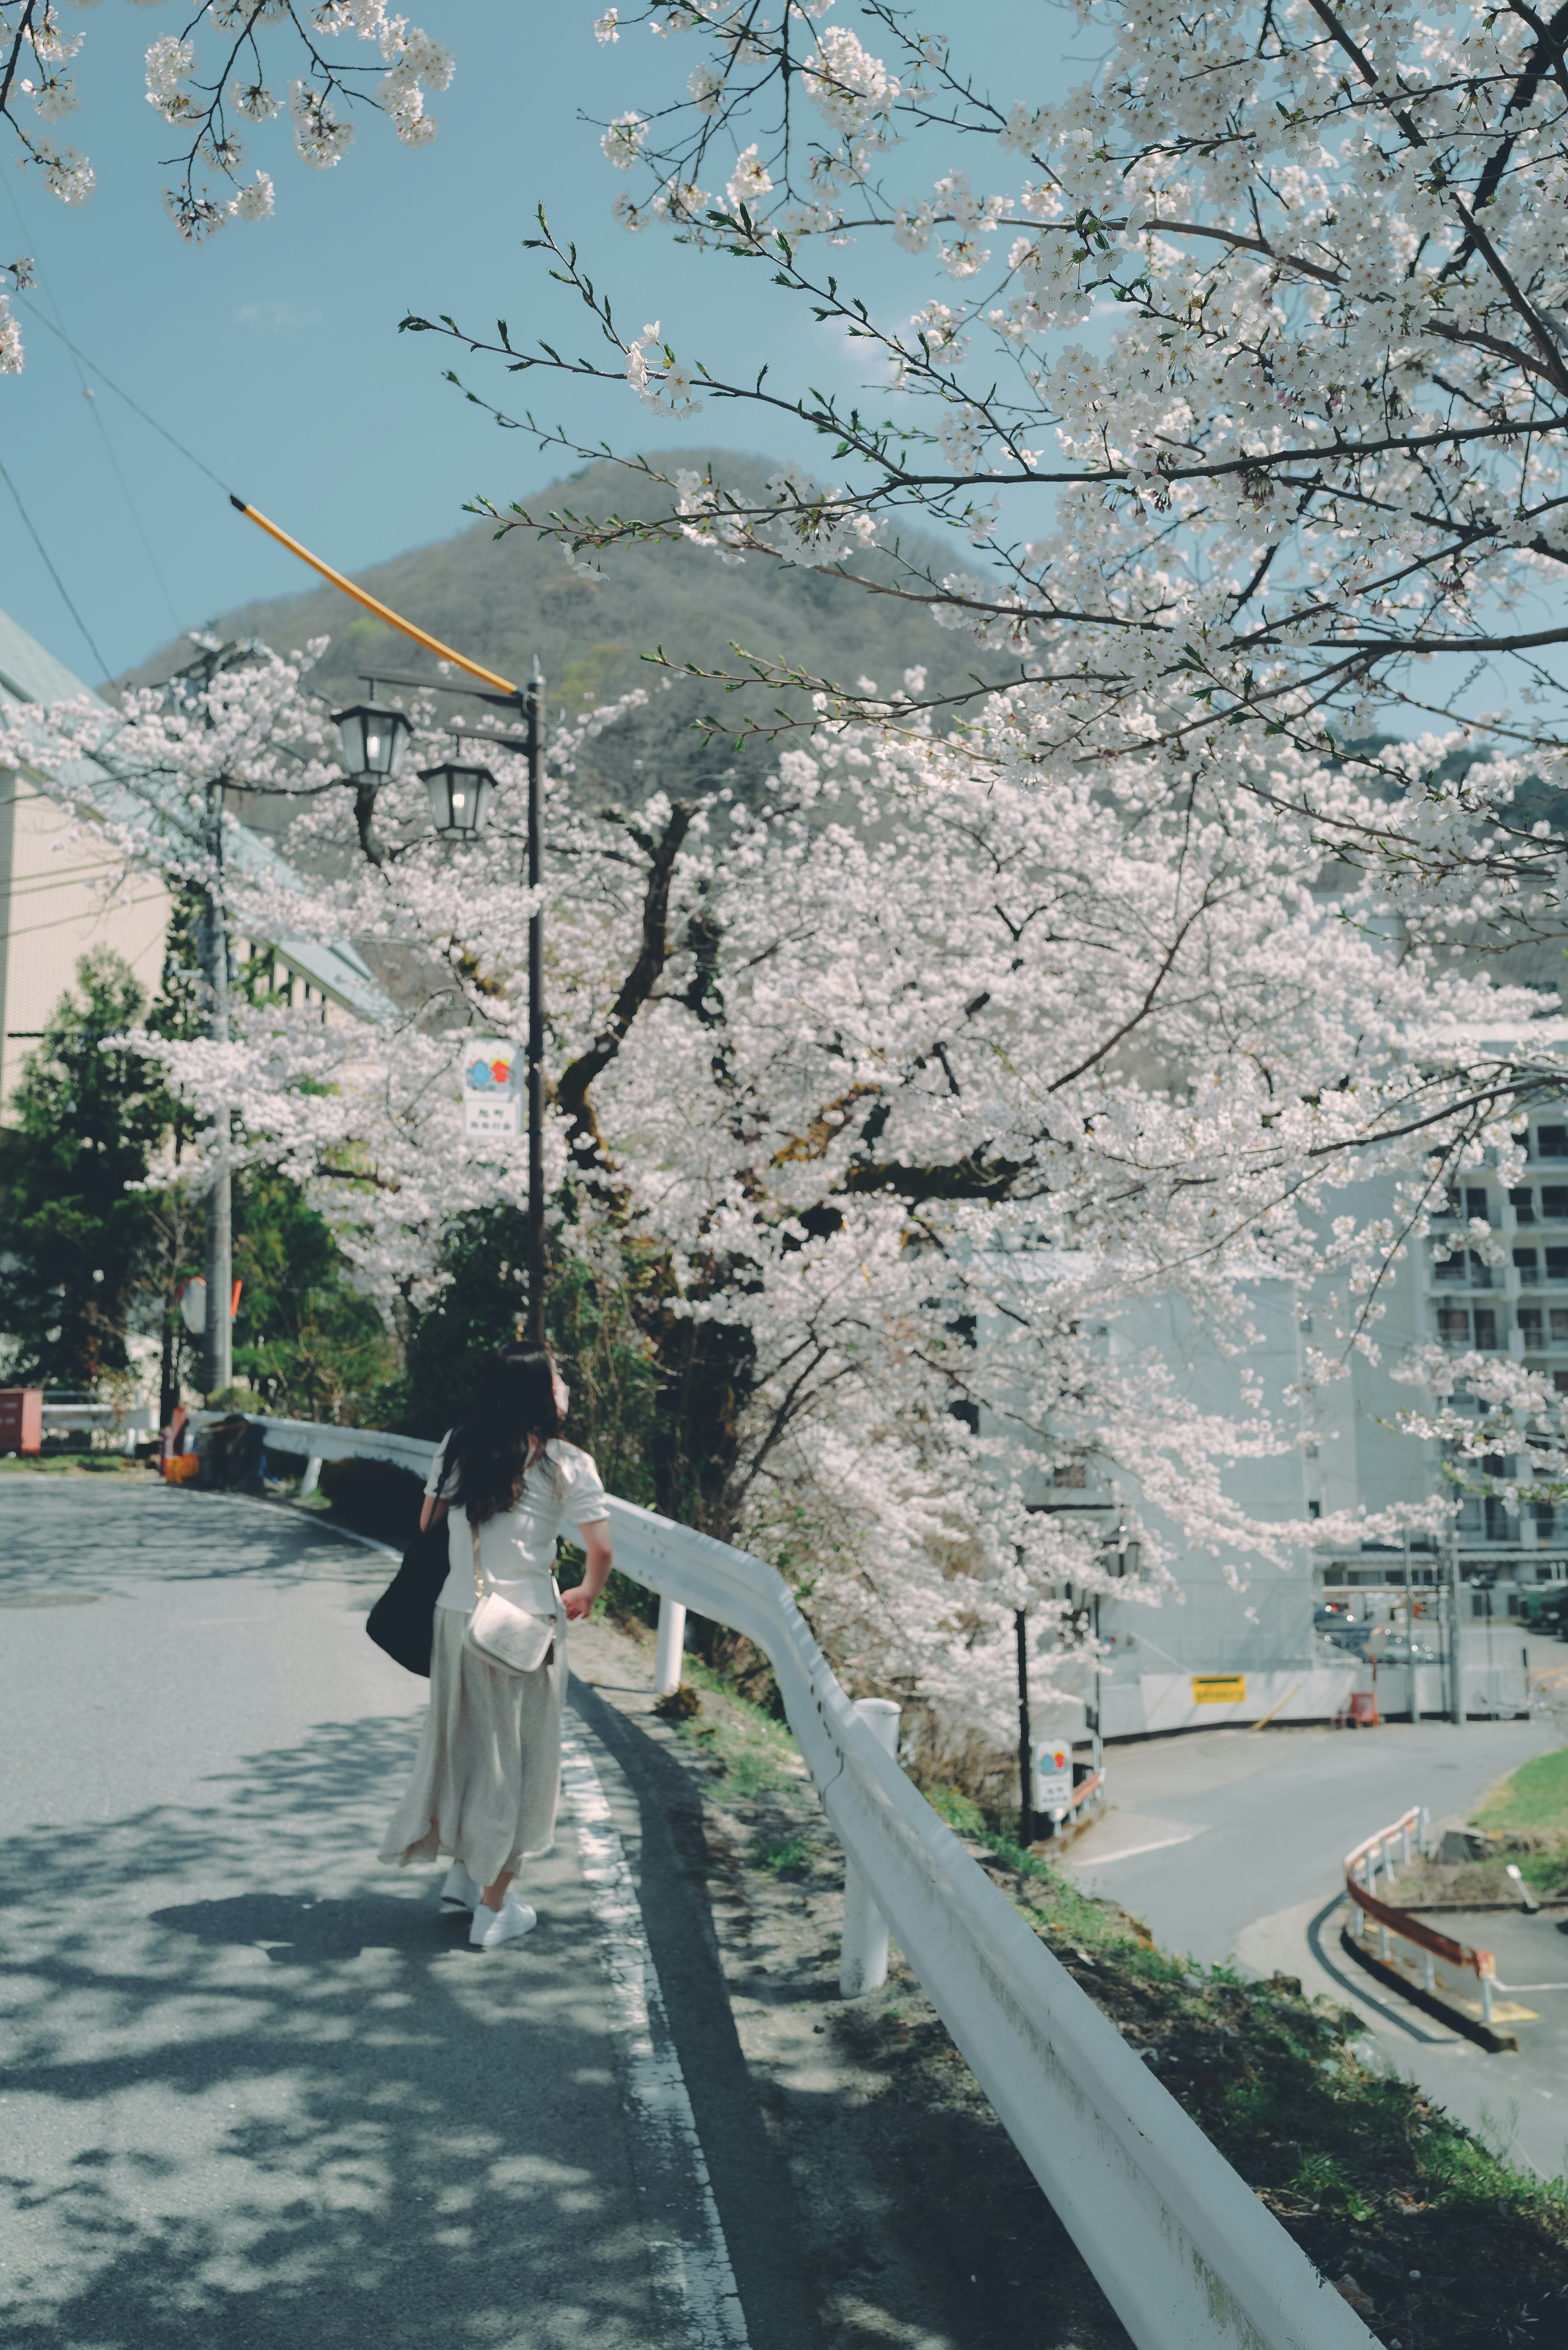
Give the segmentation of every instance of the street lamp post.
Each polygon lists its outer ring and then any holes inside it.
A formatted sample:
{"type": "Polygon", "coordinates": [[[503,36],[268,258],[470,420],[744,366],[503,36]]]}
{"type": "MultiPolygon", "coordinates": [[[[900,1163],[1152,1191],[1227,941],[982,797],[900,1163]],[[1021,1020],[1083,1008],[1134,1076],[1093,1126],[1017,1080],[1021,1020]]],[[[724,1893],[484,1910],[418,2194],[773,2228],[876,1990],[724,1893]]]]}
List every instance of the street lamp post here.
{"type": "MultiPolygon", "coordinates": [[[[529,926],[529,1002],[526,1075],[528,1137],[528,1215],[527,1220],[528,1336],[536,1343],[544,1343],[545,1271],[545,1243],[544,1102],[544,920],[542,903],[537,900],[529,926]]],[[[543,873],[542,814],[544,770],[543,716],[544,681],[536,660],[526,699],[526,754],[528,769],[527,876],[531,891],[541,889],[543,873]]]]}
{"type": "MultiPolygon", "coordinates": [[[[543,908],[538,902],[529,922],[526,1084],[528,1157],[526,1335],[543,1344],[545,1329],[544,1111],[545,1003],[543,908]]],[[[505,736],[482,737],[486,746],[524,752],[527,764],[526,871],[529,889],[538,891],[543,879],[544,711],[545,681],[536,660],[529,685],[511,693],[492,692],[429,678],[379,671],[369,682],[432,689],[519,712],[526,729],[521,740],[505,736]]],[[[356,816],[366,853],[380,859],[371,844],[370,818],[376,788],[400,768],[409,726],[407,719],[371,702],[335,713],[343,741],[346,767],[356,788],[356,816]],[[395,719],[405,732],[400,737],[390,723],[395,719]],[[372,747],[385,764],[372,764],[372,747]]],[[[439,837],[458,840],[476,838],[487,825],[496,785],[485,765],[472,758],[449,760],[420,773],[430,795],[432,822],[439,837]]]]}

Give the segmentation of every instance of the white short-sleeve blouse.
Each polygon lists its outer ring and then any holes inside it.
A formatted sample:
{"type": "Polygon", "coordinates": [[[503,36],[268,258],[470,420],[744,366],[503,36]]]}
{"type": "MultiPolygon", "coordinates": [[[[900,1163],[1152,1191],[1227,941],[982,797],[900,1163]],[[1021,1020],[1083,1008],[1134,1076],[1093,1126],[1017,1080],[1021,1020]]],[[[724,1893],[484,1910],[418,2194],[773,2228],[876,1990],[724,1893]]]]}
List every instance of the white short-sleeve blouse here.
{"type": "MultiPolygon", "coordinates": [[[[525,1471],[515,1508],[488,1520],[480,1529],[480,1559],[489,1585],[530,1612],[546,1612],[553,1592],[556,1538],[567,1520],[580,1527],[608,1520],[605,1492],[591,1455],[558,1438],[546,1444],[544,1457],[525,1471]]],[[[436,1605],[469,1615],[475,1601],[472,1536],[466,1511],[453,1503],[449,1515],[449,1571],[436,1605]]],[[[446,1457],[453,1431],[449,1430],[433,1458],[425,1494],[450,1502],[457,1475],[447,1471],[446,1457]]]]}

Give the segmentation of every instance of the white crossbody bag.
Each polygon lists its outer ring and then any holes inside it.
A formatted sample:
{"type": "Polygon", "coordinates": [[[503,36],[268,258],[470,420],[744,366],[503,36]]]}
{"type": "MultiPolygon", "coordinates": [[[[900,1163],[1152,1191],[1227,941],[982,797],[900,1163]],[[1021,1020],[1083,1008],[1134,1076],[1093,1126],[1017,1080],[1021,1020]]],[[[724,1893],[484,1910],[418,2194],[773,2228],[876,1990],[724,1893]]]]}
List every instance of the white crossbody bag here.
{"type": "Polygon", "coordinates": [[[488,1586],[481,1563],[479,1529],[471,1524],[476,1602],[470,1622],[469,1639],[489,1662],[513,1673],[532,1673],[548,1664],[553,1657],[556,1627],[556,1613],[545,1617],[524,1609],[488,1586]]]}

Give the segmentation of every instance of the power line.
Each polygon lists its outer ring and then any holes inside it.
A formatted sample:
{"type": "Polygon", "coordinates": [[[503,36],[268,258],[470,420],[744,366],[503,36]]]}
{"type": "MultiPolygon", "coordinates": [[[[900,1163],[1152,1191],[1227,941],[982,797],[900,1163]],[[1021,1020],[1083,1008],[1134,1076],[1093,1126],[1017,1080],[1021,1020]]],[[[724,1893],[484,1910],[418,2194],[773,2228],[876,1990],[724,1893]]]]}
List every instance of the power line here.
{"type": "MultiPolygon", "coordinates": [[[[88,403],[108,459],[123,494],[132,521],[176,630],[180,628],[180,617],[110,439],[93,390],[84,380],[81,387],[84,399],[88,403]]],[[[77,362],[78,378],[80,374],[80,362],[77,362]]]]}
{"type": "MultiPolygon", "coordinates": [[[[105,421],[83,372],[83,360],[72,350],[75,369],[84,400],[88,403],[109,464],[119,487],[133,525],[176,630],[181,626],[178,612],[115,450],[105,421]]],[[[7,195],[25,239],[31,244],[31,233],[16,192],[7,177],[5,183],[7,195]]],[[[50,276],[43,275],[39,282],[63,335],[63,318],[50,276]]],[[[40,322],[47,328],[49,321],[40,317],[40,322]]]]}
{"type": "Polygon", "coordinates": [[[23,502],[20,493],[1,462],[0,475],[16,504],[24,524],[47,569],[97,663],[100,679],[107,681],[110,674],[109,667],[65,587],[23,502]]]}
{"type": "Polygon", "coordinates": [[[28,313],[59,339],[79,362],[94,374],[137,415],[226,495],[230,495],[228,485],[198,457],[116,383],[58,328],[31,303],[22,298],[28,313]]]}

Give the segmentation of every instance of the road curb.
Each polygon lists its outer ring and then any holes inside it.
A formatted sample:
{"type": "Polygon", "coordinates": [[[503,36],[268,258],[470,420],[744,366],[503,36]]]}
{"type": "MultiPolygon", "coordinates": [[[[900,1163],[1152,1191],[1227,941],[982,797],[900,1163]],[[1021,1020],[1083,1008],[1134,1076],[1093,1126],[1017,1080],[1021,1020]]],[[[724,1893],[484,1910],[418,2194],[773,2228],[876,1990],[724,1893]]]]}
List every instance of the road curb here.
{"type": "Polygon", "coordinates": [[[1492,2053],[1520,2053],[1517,2034],[1499,2032],[1409,1980],[1366,1949],[1346,1927],[1342,1927],[1339,1939],[1345,1953],[1386,1987],[1399,1993],[1405,2000],[1492,2053]]]}

